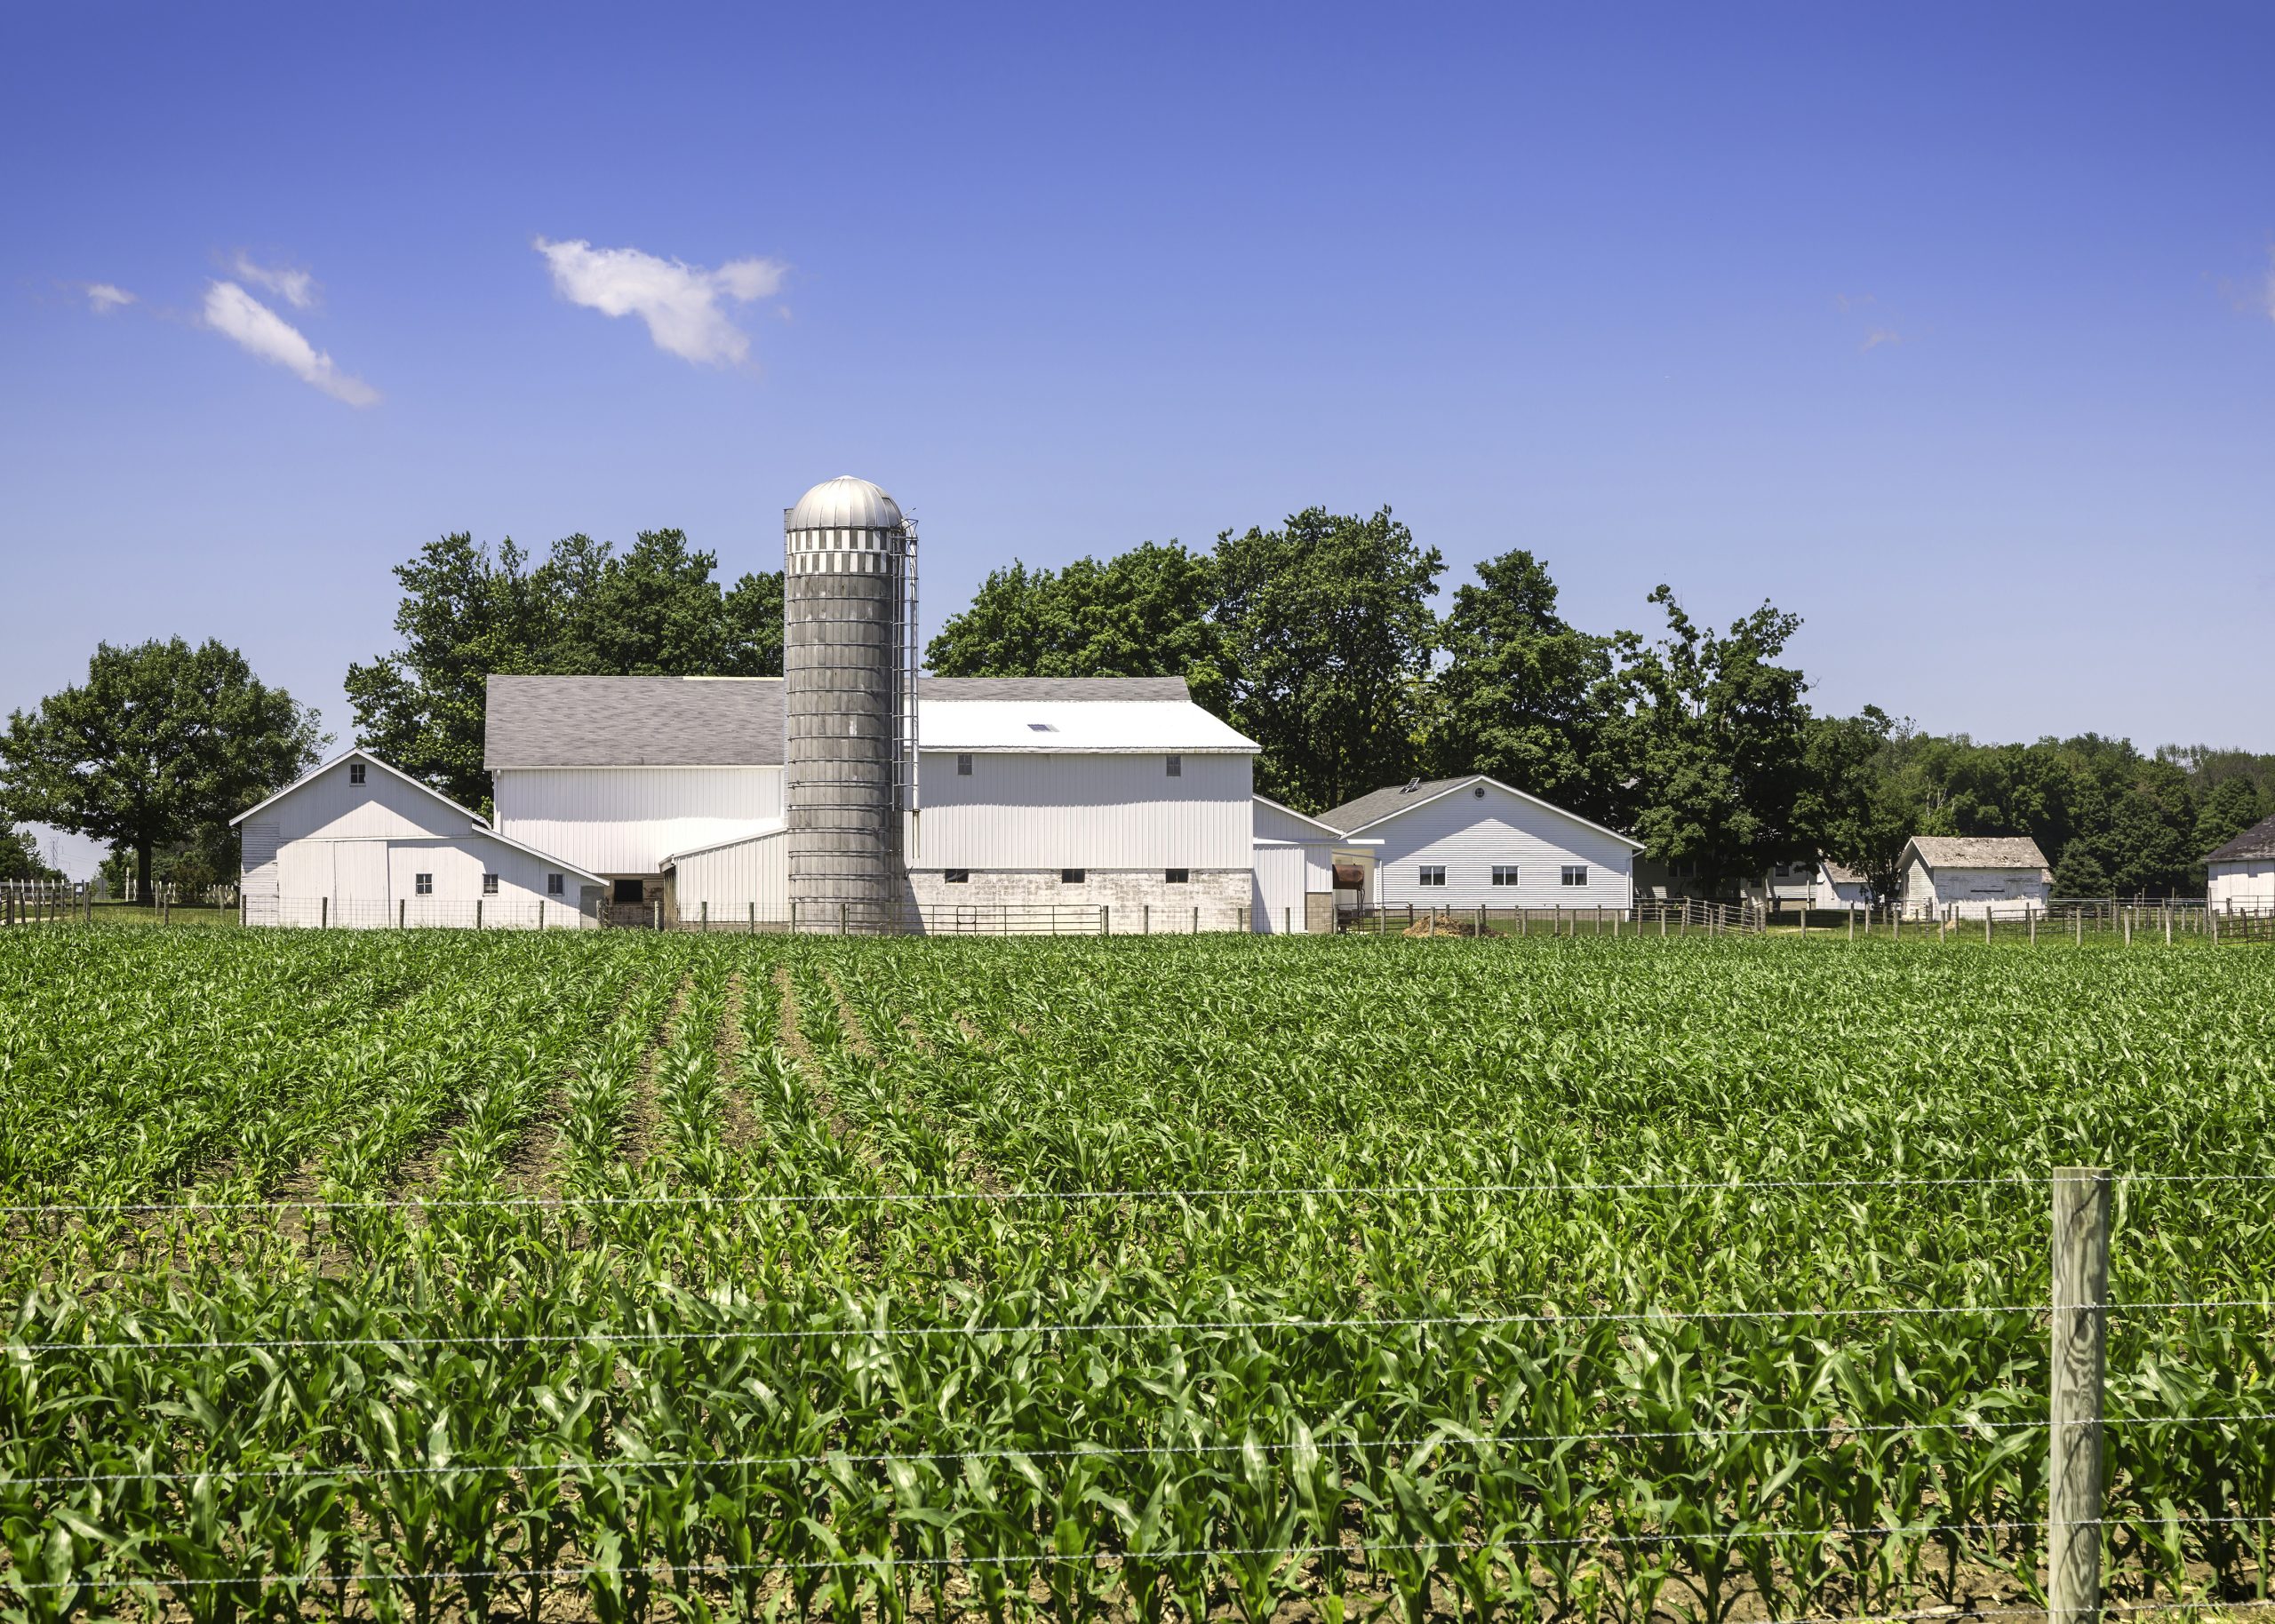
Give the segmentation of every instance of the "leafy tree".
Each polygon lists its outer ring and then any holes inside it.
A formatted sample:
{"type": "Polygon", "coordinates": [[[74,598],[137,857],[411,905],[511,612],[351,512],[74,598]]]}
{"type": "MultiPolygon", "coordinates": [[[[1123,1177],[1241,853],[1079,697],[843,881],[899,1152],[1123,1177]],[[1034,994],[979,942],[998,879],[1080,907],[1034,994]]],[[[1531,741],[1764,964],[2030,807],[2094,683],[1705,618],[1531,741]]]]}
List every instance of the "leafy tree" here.
{"type": "Polygon", "coordinates": [[[1793,807],[1794,828],[1822,854],[1864,874],[1877,896],[1892,896],[1897,891],[1902,848],[1919,825],[1917,803],[1894,759],[1912,736],[1908,726],[1901,729],[1880,708],[1867,705],[1858,715],[1848,718],[1810,717],[1805,725],[1802,747],[1802,779],[1793,807]]]}
{"type": "Polygon", "coordinates": [[[2268,816],[2267,804],[2252,779],[2239,776],[2226,779],[2211,787],[2200,801],[2194,829],[2195,856],[2200,859],[2268,816]]]}
{"type": "Polygon", "coordinates": [[[1479,583],[1457,590],[1439,636],[1449,660],[1435,677],[1426,750],[1429,770],[1442,776],[1479,771],[1600,822],[1616,814],[1620,767],[1613,758],[1624,697],[1616,681],[1616,639],[1579,632],[1557,613],[1558,591],[1545,565],[1529,551],[1515,550],[1478,565],[1479,583]]]}
{"type": "Polygon", "coordinates": [[[1018,563],[991,572],[967,609],[948,618],[925,651],[928,669],[942,676],[1186,676],[1199,694],[1214,691],[1219,643],[1214,625],[1215,571],[1208,557],[1193,554],[1177,542],[1148,543],[1105,561],[1084,556],[1058,571],[1018,563]]]}
{"type": "Polygon", "coordinates": [[[1368,518],[1333,515],[1315,507],[1291,516],[1280,529],[1221,534],[1215,556],[1219,593],[1215,620],[1222,642],[1224,714],[1263,748],[1256,773],[1259,790],[1302,810],[1317,811],[1409,776],[1419,763],[1418,739],[1436,627],[1426,601],[1444,564],[1437,549],[1422,549],[1386,507],[1368,518]]]}
{"type": "Polygon", "coordinates": [[[2063,849],[2054,869],[2053,888],[2055,896],[2073,898],[2112,896],[2111,878],[2085,840],[2074,840],[2063,849]]]}
{"type": "Polygon", "coordinates": [[[400,651],[350,665],[345,685],[355,714],[357,742],[465,805],[488,807],[491,781],[482,767],[487,678],[492,674],[664,674],[698,676],[778,676],[781,671],[782,589],[779,573],[746,575],[724,591],[714,578],[715,554],[689,549],[683,532],[642,531],[626,553],[579,534],[555,543],[546,562],[531,569],[527,553],[507,539],[493,553],[464,531],[439,538],[395,571],[404,593],[395,619],[400,651]]]}
{"type": "Polygon", "coordinates": [[[1718,890],[1777,861],[1808,856],[1812,833],[1800,822],[1808,713],[1802,673],[1774,664],[1800,621],[1767,603],[1720,634],[1697,626],[1663,585],[1649,596],[1667,615],[1667,633],[1656,645],[1632,648],[1629,673],[1638,697],[1632,724],[1640,803],[1632,826],[1656,859],[1694,865],[1703,881],[1718,890]]]}
{"type": "Polygon", "coordinates": [[[5,818],[0,816],[0,880],[55,880],[62,878],[60,872],[46,864],[39,852],[35,836],[29,830],[19,829],[5,818]]]}
{"type": "Polygon", "coordinates": [[[13,712],[0,744],[0,804],[11,815],[120,843],[133,852],[139,885],[148,895],[154,852],[225,820],[305,771],[323,742],[315,713],[256,679],[241,654],[212,640],[194,649],[180,637],[124,648],[100,643],[84,684],[46,697],[35,712],[13,712]]]}

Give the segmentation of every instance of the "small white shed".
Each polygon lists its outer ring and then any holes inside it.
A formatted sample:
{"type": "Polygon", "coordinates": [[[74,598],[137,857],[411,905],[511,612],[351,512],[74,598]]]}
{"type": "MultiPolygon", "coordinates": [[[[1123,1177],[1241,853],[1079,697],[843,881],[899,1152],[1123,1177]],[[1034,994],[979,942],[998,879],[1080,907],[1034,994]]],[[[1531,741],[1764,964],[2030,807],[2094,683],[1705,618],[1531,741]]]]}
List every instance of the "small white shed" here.
{"type": "Polygon", "coordinates": [[[503,928],[579,927],[591,923],[603,883],[600,877],[499,834],[475,814],[360,748],[333,758],[231,821],[241,835],[243,908],[247,925],[373,928],[399,926],[446,926],[503,928]]]}
{"type": "Polygon", "coordinates": [[[2047,906],[2051,896],[2052,877],[2044,855],[2029,837],[1943,837],[1914,836],[1899,856],[1903,906],[1908,913],[1930,918],[1950,912],[1960,917],[1981,918],[1987,912],[2008,916],[2047,906]]]}
{"type": "Polygon", "coordinates": [[[2262,912],[2275,910],[2275,816],[2270,816],[2209,854],[2207,861],[2208,905],[2216,910],[2262,912]]]}
{"type": "Polygon", "coordinates": [[[1628,910],[1633,903],[1633,862],[1643,843],[1481,774],[1383,789],[1322,814],[1320,821],[1343,830],[1346,843],[1374,844],[1375,906],[1472,909],[1478,906],[1628,910]]]}
{"type": "Polygon", "coordinates": [[[1339,831],[1260,794],[1252,796],[1254,867],[1249,926],[1256,934],[1331,933],[1334,929],[1334,871],[1337,848],[1345,843],[1339,831]]]}

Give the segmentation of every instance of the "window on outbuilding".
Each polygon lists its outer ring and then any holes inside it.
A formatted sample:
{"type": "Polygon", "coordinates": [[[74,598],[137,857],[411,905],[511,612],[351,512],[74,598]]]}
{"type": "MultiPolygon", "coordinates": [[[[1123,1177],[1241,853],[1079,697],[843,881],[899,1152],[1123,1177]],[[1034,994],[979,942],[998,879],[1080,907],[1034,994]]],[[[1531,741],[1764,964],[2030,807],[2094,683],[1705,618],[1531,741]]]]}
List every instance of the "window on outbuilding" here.
{"type": "Polygon", "coordinates": [[[1421,865],[1418,870],[1417,883],[1423,887],[1443,888],[1446,884],[1446,872],[1443,865],[1421,865]]]}
{"type": "Polygon", "coordinates": [[[1069,867],[1061,870],[1061,884],[1076,884],[1084,883],[1086,877],[1086,871],[1082,868],[1069,867]]]}
{"type": "Polygon", "coordinates": [[[1185,868],[1169,868],[1165,870],[1165,884],[1185,884],[1189,882],[1189,870],[1185,868]]]}
{"type": "Polygon", "coordinates": [[[495,873],[484,873],[482,885],[483,894],[486,896],[494,896],[499,894],[499,876],[495,873]]]}
{"type": "Polygon", "coordinates": [[[965,869],[951,869],[943,872],[943,882],[948,884],[968,884],[970,880],[970,872],[965,869]]]}
{"type": "Polygon", "coordinates": [[[1181,755],[1172,754],[1166,757],[1166,776],[1169,777],[1181,777],[1181,755]]]}
{"type": "Polygon", "coordinates": [[[366,781],[366,767],[364,762],[357,761],[349,763],[348,776],[351,785],[363,785],[366,781]]]}
{"type": "Polygon", "coordinates": [[[970,776],[973,772],[973,756],[969,753],[959,753],[956,758],[956,774],[961,776],[970,776]]]}
{"type": "Polygon", "coordinates": [[[420,872],[414,875],[414,886],[415,893],[419,896],[431,896],[433,889],[433,875],[427,872],[420,872]]]}
{"type": "Polygon", "coordinates": [[[1519,867],[1514,864],[1493,864],[1491,871],[1491,883],[1497,887],[1513,887],[1519,884],[1519,867]]]}
{"type": "Polygon", "coordinates": [[[547,877],[547,891],[548,896],[558,896],[564,895],[565,886],[565,877],[559,873],[550,873],[547,877]]]}
{"type": "Polygon", "coordinates": [[[1567,887],[1585,887],[1588,882],[1588,868],[1584,864],[1568,864],[1561,867],[1561,884],[1567,887]]]}

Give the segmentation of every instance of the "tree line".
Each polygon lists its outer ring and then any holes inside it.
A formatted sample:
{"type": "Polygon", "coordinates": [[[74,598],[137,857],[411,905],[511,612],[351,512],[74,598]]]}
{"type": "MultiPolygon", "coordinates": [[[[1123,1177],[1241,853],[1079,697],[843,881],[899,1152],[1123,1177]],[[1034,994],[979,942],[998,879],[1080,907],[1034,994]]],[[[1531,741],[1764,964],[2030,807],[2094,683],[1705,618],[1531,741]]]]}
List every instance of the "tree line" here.
{"type": "MultiPolygon", "coordinates": [[[[2275,809],[2275,757],[2193,746],[2154,751],[2095,735],[2005,745],[1923,733],[1871,705],[1846,717],[1813,710],[1806,675],[1785,657],[1800,620],[1768,601],[1721,628],[1697,622],[1666,585],[1648,593],[1649,631],[1582,629],[1564,618],[1546,561],[1521,548],[1489,559],[1433,609],[1446,565],[1388,510],[1342,516],[1313,507],[1275,527],[1223,532],[1209,550],[1153,542],[1053,569],[1015,562],[994,571],[927,646],[926,668],[950,676],[1183,676],[1197,702],[1259,743],[1258,791],[1311,813],[1407,779],[1481,772],[1645,841],[1648,856],[1705,895],[1720,895],[1778,863],[1829,856],[1893,894],[1902,845],[1912,834],[2030,834],[2050,856],[2060,895],[2169,894],[2201,890],[2204,854],[2275,809]]],[[[718,580],[716,556],[662,529],[641,532],[624,552],[580,534],[556,542],[540,561],[508,540],[493,550],[463,532],[437,538],[398,568],[397,648],[348,667],[356,741],[456,800],[487,813],[491,788],[482,766],[485,682],[490,674],[779,675],[783,580],[773,571],[718,580]]],[[[97,650],[88,682],[12,715],[0,745],[0,814],[109,840],[143,878],[199,883],[235,872],[229,816],[305,769],[328,741],[312,712],[256,681],[235,650],[175,641],[97,650]]]]}

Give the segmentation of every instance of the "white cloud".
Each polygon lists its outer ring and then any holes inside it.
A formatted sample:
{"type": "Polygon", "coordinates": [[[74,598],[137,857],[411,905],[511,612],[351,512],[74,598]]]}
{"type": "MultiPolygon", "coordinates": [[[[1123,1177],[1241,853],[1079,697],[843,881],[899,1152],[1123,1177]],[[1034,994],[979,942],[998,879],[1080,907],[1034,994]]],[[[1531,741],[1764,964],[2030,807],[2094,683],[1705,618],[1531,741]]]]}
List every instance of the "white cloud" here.
{"type": "Polygon", "coordinates": [[[295,268],[261,267],[240,251],[235,257],[233,268],[237,276],[275,292],[295,308],[308,308],[315,303],[318,285],[309,272],[295,268]]]}
{"type": "Polygon", "coordinates": [[[2264,287],[2264,305],[2266,313],[2271,320],[2275,320],[2275,248],[2271,248],[2270,252],[2271,266],[2264,287]]]}
{"type": "Polygon", "coordinates": [[[379,394],[363,381],[339,370],[329,355],[315,349],[299,331],[233,282],[215,282],[209,285],[203,313],[204,325],[228,338],[259,359],[283,366],[311,386],[350,405],[361,407],[376,402],[379,394]]]}
{"type": "Polygon", "coordinates": [[[1868,352],[1883,345],[1893,345],[1904,342],[1902,336],[1895,330],[1885,328],[1874,328],[1868,334],[1860,346],[1861,352],[1868,352]]]}
{"type": "Polygon", "coordinates": [[[721,308],[722,300],[746,303],[770,296],[780,288],[787,267],[776,261],[755,258],[733,260],[710,270],[627,248],[595,249],[586,241],[550,242],[539,236],[534,245],[549,263],[555,291],[564,299],[611,316],[640,315],[658,347],[693,362],[719,365],[738,363],[747,359],[750,338],[721,308]]]}
{"type": "Polygon", "coordinates": [[[84,284],[84,291],[93,314],[107,314],[127,305],[136,302],[136,295],[108,283],[93,283],[84,284]]]}

